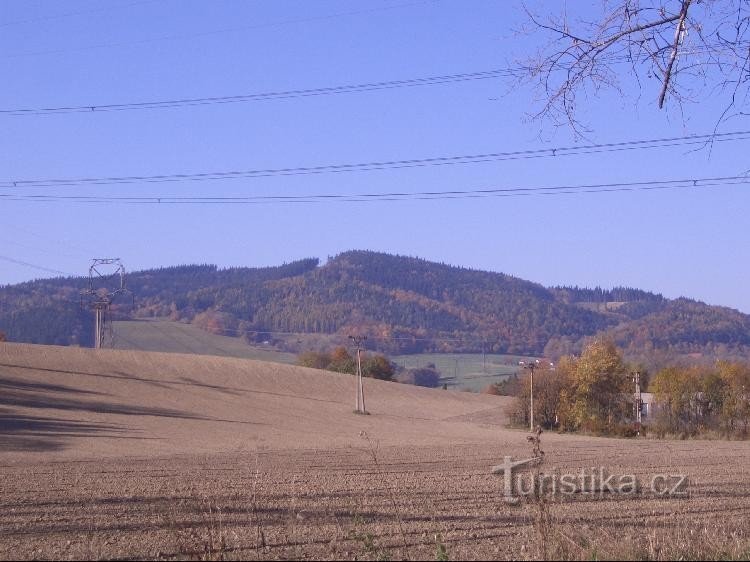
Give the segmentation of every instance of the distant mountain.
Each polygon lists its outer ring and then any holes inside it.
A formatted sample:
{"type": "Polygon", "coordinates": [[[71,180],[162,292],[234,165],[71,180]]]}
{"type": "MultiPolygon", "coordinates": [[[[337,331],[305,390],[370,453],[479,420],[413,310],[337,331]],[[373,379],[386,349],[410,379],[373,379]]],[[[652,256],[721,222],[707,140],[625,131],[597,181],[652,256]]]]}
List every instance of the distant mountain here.
{"type": "MultiPolygon", "coordinates": [[[[392,353],[415,353],[425,351],[506,353],[553,356],[578,351],[588,337],[605,333],[635,356],[656,349],[716,356],[737,355],[750,356],[750,317],[733,310],[684,299],[670,300],[656,294],[632,288],[588,289],[573,287],[546,287],[504,274],[473,270],[413,258],[366,251],[350,251],[332,258],[322,266],[317,259],[306,259],[276,267],[219,269],[211,265],[179,266],[129,273],[126,282],[135,295],[135,306],[130,314],[137,318],[157,317],[192,323],[214,333],[244,336],[249,341],[274,340],[274,333],[369,334],[368,346],[392,353]]],[[[0,328],[11,341],[91,345],[91,314],[80,307],[77,295],[85,286],[84,278],[58,278],[0,287],[0,328]]]]}

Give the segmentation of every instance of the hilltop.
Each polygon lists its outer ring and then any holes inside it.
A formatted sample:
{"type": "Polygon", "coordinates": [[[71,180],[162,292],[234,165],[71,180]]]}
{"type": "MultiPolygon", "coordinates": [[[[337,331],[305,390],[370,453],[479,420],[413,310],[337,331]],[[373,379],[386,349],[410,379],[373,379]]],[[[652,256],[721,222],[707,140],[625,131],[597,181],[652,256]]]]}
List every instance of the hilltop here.
{"type": "MultiPolygon", "coordinates": [[[[212,333],[242,337],[249,343],[269,342],[286,351],[300,350],[279,334],[345,334],[355,331],[369,335],[372,346],[391,354],[428,352],[503,353],[555,356],[578,351],[589,337],[606,333],[632,356],[658,351],[682,354],[701,354],[707,357],[750,356],[750,316],[729,308],[712,306],[686,298],[672,299],[636,288],[590,289],[574,287],[548,287],[502,273],[473,270],[415,258],[365,251],[350,251],[331,258],[323,265],[314,257],[275,267],[220,269],[212,265],[188,265],[128,273],[127,282],[136,297],[134,310],[120,309],[119,318],[163,318],[193,324],[212,333]]],[[[12,342],[91,346],[91,315],[80,308],[78,293],[86,284],[83,278],[58,278],[0,287],[0,328],[12,342]]]]}

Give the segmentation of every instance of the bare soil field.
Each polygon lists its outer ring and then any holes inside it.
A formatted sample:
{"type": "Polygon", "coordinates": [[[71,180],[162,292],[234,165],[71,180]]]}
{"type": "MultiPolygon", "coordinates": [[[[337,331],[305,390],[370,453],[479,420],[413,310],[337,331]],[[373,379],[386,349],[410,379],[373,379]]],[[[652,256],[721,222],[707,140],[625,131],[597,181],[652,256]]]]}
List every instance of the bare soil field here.
{"type": "Polygon", "coordinates": [[[526,432],[504,428],[507,399],[365,380],[368,415],[354,415],[354,377],[244,359],[112,350],[93,350],[0,343],[0,559],[464,559],[557,557],[666,559],[682,557],[747,558],[750,553],[750,446],[747,442],[626,440],[543,433],[544,474],[576,474],[604,467],[610,475],[633,475],[643,487],[634,494],[613,493],[596,487],[516,505],[504,501],[504,477],[491,471],[507,457],[523,460],[531,456],[526,432]],[[650,485],[658,475],[688,475],[687,486],[679,495],[662,494],[650,485]]]}

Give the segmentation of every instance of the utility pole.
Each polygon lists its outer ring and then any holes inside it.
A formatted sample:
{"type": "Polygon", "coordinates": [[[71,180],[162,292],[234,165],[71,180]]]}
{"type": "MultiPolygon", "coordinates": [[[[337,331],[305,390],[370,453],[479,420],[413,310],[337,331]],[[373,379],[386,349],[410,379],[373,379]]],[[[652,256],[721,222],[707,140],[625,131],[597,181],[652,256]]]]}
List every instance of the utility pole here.
{"type": "Polygon", "coordinates": [[[362,414],[367,414],[365,402],[362,377],[361,360],[361,352],[363,347],[363,343],[368,337],[363,335],[364,336],[356,335],[358,336],[349,335],[348,337],[353,341],[357,348],[357,367],[356,380],[357,378],[356,387],[356,406],[355,413],[362,414]]]}
{"type": "Polygon", "coordinates": [[[534,413],[533,390],[533,382],[534,370],[540,360],[526,362],[522,361],[518,362],[523,368],[529,370],[530,374],[530,429],[533,433],[534,429],[534,413]]]}
{"type": "Polygon", "coordinates": [[[637,433],[639,436],[640,432],[642,419],[642,398],[640,382],[640,372],[633,372],[633,381],[635,385],[634,406],[634,411],[636,422],[636,427],[637,433]]]}
{"type": "Polygon", "coordinates": [[[487,374],[486,363],[486,343],[483,339],[482,345],[483,363],[483,374],[487,374]]]}

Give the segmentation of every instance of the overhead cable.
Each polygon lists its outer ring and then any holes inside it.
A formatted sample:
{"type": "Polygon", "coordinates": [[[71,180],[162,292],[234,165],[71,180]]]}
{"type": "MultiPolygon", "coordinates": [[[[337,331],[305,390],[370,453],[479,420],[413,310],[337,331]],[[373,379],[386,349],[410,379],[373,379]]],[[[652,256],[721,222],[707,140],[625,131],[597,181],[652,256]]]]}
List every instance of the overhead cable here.
{"type": "MultiPolygon", "coordinates": [[[[303,88],[255,93],[199,97],[182,97],[163,100],[115,103],[88,103],[30,108],[10,108],[0,109],[0,116],[22,116],[79,113],[98,113],[118,111],[171,108],[235,103],[311,97],[341,94],[436,85],[510,77],[518,78],[527,74],[531,70],[521,66],[478,71],[385,81],[380,81],[315,88],[303,88]]],[[[628,62],[633,62],[632,57],[624,55],[615,55],[607,58],[606,62],[614,64],[628,62]]],[[[698,54],[710,51],[712,47],[707,46],[699,48],[693,48],[684,54],[698,54]]]]}
{"type": "Polygon", "coordinates": [[[28,179],[10,179],[0,180],[0,188],[41,188],[177,182],[189,182],[234,179],[355,172],[478,163],[591,154],[599,153],[671,147],[705,145],[715,142],[743,141],[750,138],[750,130],[656,139],[636,140],[576,146],[523,150],[466,155],[455,155],[425,158],[322,165],[187,173],[98,177],[28,179]]]}
{"type": "Polygon", "coordinates": [[[381,201],[415,201],[527,196],[534,195],[565,195],[587,193],[601,193],[677,189],[692,189],[750,184],[749,175],[703,178],[689,178],[670,180],[661,180],[527,187],[504,187],[477,189],[409,192],[363,193],[337,194],[230,196],[177,196],[165,195],[131,196],[30,194],[0,194],[0,200],[7,201],[58,202],[79,203],[176,204],[218,204],[325,203],[335,202],[354,203],[381,201]]]}

